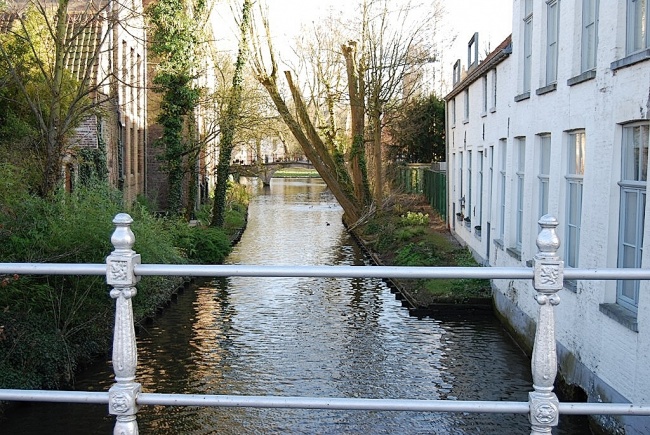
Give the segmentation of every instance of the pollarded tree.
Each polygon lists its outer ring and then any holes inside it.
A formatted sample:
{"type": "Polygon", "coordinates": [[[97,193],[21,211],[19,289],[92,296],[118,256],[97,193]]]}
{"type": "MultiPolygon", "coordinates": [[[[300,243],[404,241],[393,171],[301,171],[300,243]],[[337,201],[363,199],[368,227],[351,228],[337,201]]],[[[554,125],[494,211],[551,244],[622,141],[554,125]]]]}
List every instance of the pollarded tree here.
{"type": "Polygon", "coordinates": [[[337,157],[312,121],[312,115],[303,97],[302,93],[291,72],[285,70],[284,75],[289,89],[292,103],[288,103],[280,88],[278,80],[278,65],[273,46],[268,22],[262,13],[261,25],[265,33],[266,46],[268,50],[263,50],[260,38],[254,38],[255,55],[253,59],[254,75],[266,90],[283,120],[301,147],[305,155],[309,159],[345,212],[343,218],[347,224],[353,224],[361,218],[365,211],[364,205],[355,194],[355,186],[348,171],[344,160],[337,157]]]}

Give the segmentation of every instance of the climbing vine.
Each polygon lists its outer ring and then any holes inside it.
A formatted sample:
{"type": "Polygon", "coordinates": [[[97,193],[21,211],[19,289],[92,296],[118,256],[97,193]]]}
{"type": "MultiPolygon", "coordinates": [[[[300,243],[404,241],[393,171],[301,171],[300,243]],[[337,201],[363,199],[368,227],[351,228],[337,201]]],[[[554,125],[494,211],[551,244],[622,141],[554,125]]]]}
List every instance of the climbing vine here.
{"type": "Polygon", "coordinates": [[[168,210],[178,214],[183,208],[183,190],[186,171],[185,158],[193,143],[189,133],[195,129],[189,125],[194,119],[191,115],[199,102],[201,91],[195,84],[195,75],[199,67],[198,47],[202,43],[203,25],[207,13],[205,0],[158,0],[146,11],[152,26],[150,50],[156,55],[159,61],[153,80],[154,90],[163,96],[157,121],[163,126],[163,136],[154,143],[163,149],[162,155],[163,167],[168,174],[169,191],[168,202],[168,210]]]}

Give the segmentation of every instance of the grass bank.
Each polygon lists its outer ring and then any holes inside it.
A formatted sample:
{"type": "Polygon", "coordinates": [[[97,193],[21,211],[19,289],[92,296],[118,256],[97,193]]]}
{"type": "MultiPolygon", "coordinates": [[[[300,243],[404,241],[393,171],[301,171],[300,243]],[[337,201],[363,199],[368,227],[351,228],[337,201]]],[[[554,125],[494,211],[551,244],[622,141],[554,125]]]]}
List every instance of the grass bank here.
{"type": "Polygon", "coordinates": [[[273,174],[273,178],[319,178],[320,176],[315,169],[291,168],[286,168],[277,171],[273,174]]]}
{"type": "MultiPolygon", "coordinates": [[[[451,266],[478,267],[469,250],[458,243],[451,235],[445,223],[431,208],[421,195],[398,195],[387,201],[384,208],[354,230],[355,234],[378,262],[384,265],[407,266],[451,266]]],[[[481,279],[445,279],[405,280],[395,280],[404,295],[416,309],[431,309],[440,304],[491,304],[491,289],[489,280],[481,279]]]]}

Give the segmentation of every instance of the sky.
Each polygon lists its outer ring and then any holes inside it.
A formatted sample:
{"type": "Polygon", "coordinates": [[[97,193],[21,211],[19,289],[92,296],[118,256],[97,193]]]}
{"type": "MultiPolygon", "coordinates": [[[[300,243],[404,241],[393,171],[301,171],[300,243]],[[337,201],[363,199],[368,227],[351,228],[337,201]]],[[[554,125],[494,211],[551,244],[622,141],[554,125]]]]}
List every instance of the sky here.
{"type": "MultiPolygon", "coordinates": [[[[442,61],[442,74],[451,78],[453,63],[460,58],[463,68],[467,62],[467,43],[475,32],[479,32],[479,51],[481,56],[488,50],[493,50],[512,32],[512,0],[441,0],[447,12],[446,25],[450,34],[456,36],[455,42],[444,54],[442,61]]],[[[274,38],[275,47],[283,54],[290,51],[287,44],[299,34],[301,27],[310,23],[327,14],[330,8],[342,14],[352,12],[358,2],[354,0],[266,0],[269,10],[269,17],[274,38]]],[[[221,25],[220,34],[225,35],[233,33],[234,26],[230,9],[223,3],[217,7],[217,12],[222,18],[221,22],[231,23],[229,29],[221,25]]]]}

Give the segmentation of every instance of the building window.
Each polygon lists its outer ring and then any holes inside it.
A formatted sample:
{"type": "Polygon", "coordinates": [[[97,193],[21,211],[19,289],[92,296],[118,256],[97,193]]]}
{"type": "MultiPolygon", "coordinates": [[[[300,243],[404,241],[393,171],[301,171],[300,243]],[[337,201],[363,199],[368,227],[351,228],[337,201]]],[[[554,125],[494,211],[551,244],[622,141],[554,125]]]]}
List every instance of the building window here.
{"type": "Polygon", "coordinates": [[[524,209],[524,197],[525,191],[524,187],[525,165],[525,151],[526,141],[525,137],[517,138],[517,150],[516,183],[516,225],[515,246],[520,252],[522,248],[522,243],[523,227],[524,223],[523,219],[524,209]]]}
{"type": "Polygon", "coordinates": [[[466,217],[473,218],[472,207],[472,151],[468,151],[467,175],[467,199],[466,201],[467,205],[467,209],[466,217]]]}
{"type": "Polygon", "coordinates": [[[482,109],[482,113],[487,113],[488,105],[488,97],[489,93],[488,88],[488,79],[487,75],[484,75],[482,80],[483,94],[482,109]]]}
{"type": "Polygon", "coordinates": [[[505,230],[505,225],[506,193],[506,161],[507,143],[505,139],[501,139],[500,142],[500,164],[499,195],[499,238],[504,242],[505,230]]]}
{"type": "Polygon", "coordinates": [[[456,122],[456,103],[455,98],[451,100],[451,123],[452,127],[455,126],[456,122]]]}
{"type": "Polygon", "coordinates": [[[464,91],[464,122],[468,122],[469,120],[469,88],[464,91]]]}
{"type": "Polygon", "coordinates": [[[497,98],[497,70],[496,67],[493,71],[492,78],[492,108],[496,110],[497,98]]]}
{"type": "Polygon", "coordinates": [[[549,0],[547,3],[547,36],[546,69],[546,85],[548,85],[556,82],[557,78],[558,50],[559,22],[559,0],[549,0]]]}
{"type": "Polygon", "coordinates": [[[494,148],[492,145],[489,149],[489,154],[488,159],[489,157],[488,180],[488,200],[486,221],[489,223],[491,222],[492,205],[493,201],[494,169],[494,148]]]}
{"type": "Polygon", "coordinates": [[[460,190],[460,203],[461,213],[466,215],[466,211],[464,214],[465,200],[463,185],[463,157],[464,157],[462,152],[460,152],[458,156],[459,168],[458,174],[458,178],[459,182],[458,183],[460,190]]]}
{"type": "Polygon", "coordinates": [[[551,144],[551,135],[548,134],[540,136],[540,161],[538,177],[539,189],[539,217],[546,215],[548,213],[549,193],[550,156],[551,144]]]}
{"type": "Polygon", "coordinates": [[[593,69],[596,67],[598,36],[598,18],[599,0],[583,0],[582,19],[582,42],[581,65],[581,72],[585,72],[593,69]]]}
{"type": "Polygon", "coordinates": [[[523,45],[524,43],[523,51],[523,93],[530,92],[531,86],[532,50],[533,17],[533,0],[525,0],[524,17],[524,32],[523,45]]]}
{"type": "Polygon", "coordinates": [[[569,267],[578,267],[578,258],[580,238],[581,220],[581,213],[583,186],[583,180],[585,165],[585,155],[586,137],[584,131],[579,132],[573,132],[569,134],[568,149],[568,163],[566,180],[567,182],[567,191],[566,222],[565,265],[569,267]]]}
{"type": "Polygon", "coordinates": [[[483,151],[478,151],[478,187],[477,191],[478,195],[477,202],[477,213],[474,214],[477,218],[475,225],[482,225],[483,192],[484,178],[484,160],[483,162],[484,155],[483,151]]]}
{"type": "MultiPolygon", "coordinates": [[[[620,209],[618,259],[618,267],[640,268],[642,263],[644,222],[645,214],[649,134],[649,124],[638,124],[623,127],[622,150],[622,173],[620,185],[621,190],[620,209]]],[[[638,308],[639,294],[639,281],[625,281],[617,282],[617,304],[636,312],[638,308]]]]}
{"type": "Polygon", "coordinates": [[[627,54],[631,54],[649,47],[650,35],[648,32],[648,4],[650,0],[627,0],[627,39],[626,50],[627,54]]]}

